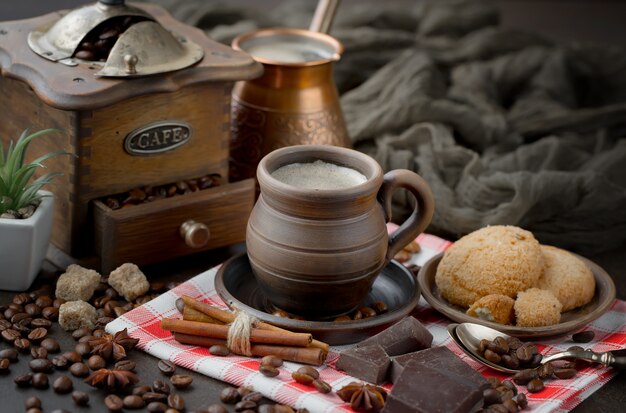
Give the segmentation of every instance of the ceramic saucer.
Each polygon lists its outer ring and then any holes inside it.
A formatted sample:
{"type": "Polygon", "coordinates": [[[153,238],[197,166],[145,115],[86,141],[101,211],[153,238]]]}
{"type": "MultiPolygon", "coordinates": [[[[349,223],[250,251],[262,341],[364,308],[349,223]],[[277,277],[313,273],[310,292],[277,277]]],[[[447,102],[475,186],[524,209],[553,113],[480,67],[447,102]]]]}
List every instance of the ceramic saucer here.
{"type": "Polygon", "coordinates": [[[271,314],[272,304],[260,289],[253,274],[246,253],[232,258],[220,267],[215,279],[215,287],[218,294],[228,306],[245,310],[260,320],[292,331],[309,332],[317,339],[335,345],[355,343],[379,332],[403,318],[413,310],[419,301],[420,293],[416,278],[401,264],[395,261],[390,262],[376,279],[363,304],[367,306],[376,301],[382,301],[387,304],[389,311],[375,317],[343,322],[323,321],[306,321],[275,316],[271,314]]]}

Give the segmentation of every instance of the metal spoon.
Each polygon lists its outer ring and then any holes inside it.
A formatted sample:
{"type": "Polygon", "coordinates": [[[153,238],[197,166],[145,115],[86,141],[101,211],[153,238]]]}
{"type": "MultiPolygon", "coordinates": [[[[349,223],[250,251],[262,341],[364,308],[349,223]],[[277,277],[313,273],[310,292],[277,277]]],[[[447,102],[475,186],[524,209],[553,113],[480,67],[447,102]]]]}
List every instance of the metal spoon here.
{"type": "MultiPolygon", "coordinates": [[[[494,329],[474,323],[464,323],[460,324],[450,324],[447,329],[451,337],[459,346],[464,352],[477,361],[495,370],[511,374],[517,373],[523,369],[511,369],[491,362],[483,357],[478,351],[479,344],[482,339],[492,340],[499,336],[505,338],[509,338],[509,336],[494,329]]],[[[626,349],[609,352],[597,353],[590,350],[576,351],[566,351],[547,356],[542,359],[542,364],[552,361],[563,359],[575,360],[579,359],[597,363],[617,368],[626,368],[626,349]]]]}

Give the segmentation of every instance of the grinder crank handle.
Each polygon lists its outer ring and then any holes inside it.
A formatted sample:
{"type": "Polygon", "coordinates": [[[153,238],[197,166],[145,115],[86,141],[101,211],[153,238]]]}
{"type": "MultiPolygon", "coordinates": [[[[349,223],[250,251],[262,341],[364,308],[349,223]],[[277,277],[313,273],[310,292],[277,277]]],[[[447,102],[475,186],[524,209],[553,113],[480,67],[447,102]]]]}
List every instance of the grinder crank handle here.
{"type": "Polygon", "coordinates": [[[391,221],[392,200],[393,192],[397,189],[402,188],[408,190],[415,198],[416,204],[409,218],[404,221],[396,231],[389,235],[386,257],[386,262],[388,262],[404,247],[416,238],[431,222],[434,211],[434,197],[430,188],[426,181],[414,172],[404,169],[398,169],[387,172],[383,178],[383,183],[378,193],[378,201],[382,206],[386,222],[391,221]]]}

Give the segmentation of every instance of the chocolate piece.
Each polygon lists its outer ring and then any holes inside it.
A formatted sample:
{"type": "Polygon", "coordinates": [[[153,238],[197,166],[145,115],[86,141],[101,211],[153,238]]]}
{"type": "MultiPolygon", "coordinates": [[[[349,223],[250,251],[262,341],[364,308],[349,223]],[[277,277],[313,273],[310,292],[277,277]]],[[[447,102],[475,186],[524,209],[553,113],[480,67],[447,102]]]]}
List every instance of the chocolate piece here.
{"type": "Polygon", "coordinates": [[[341,352],[339,359],[336,364],[336,368],[344,371],[352,376],[372,383],[379,384],[385,380],[390,363],[389,357],[381,345],[372,345],[370,346],[360,347],[354,348],[341,352]]]}
{"type": "Polygon", "coordinates": [[[488,381],[479,373],[446,347],[434,347],[432,348],[402,355],[392,358],[389,372],[390,382],[395,383],[408,363],[412,360],[422,363],[432,368],[445,370],[448,372],[456,374],[478,384],[483,390],[489,387],[488,381]]]}
{"type": "Polygon", "coordinates": [[[403,371],[398,378],[387,398],[385,405],[381,413],[405,413],[417,412],[421,413],[432,412],[461,413],[473,411],[482,406],[483,400],[483,392],[480,385],[461,376],[449,372],[444,369],[430,367],[422,363],[412,360],[405,365],[403,371]]]}
{"type": "Polygon", "coordinates": [[[389,356],[394,356],[412,352],[430,347],[433,339],[432,335],[418,320],[411,316],[408,316],[396,324],[369,338],[357,344],[358,348],[377,344],[381,346],[389,356]]]}

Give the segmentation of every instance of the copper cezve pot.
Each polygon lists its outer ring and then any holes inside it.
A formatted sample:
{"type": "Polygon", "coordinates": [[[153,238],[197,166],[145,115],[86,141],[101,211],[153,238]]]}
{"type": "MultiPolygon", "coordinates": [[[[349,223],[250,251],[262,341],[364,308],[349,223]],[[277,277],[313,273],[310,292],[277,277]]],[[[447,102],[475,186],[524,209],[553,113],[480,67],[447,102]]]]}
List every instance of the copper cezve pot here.
{"type": "Polygon", "coordinates": [[[239,36],[233,40],[232,47],[236,50],[245,51],[264,66],[264,74],[256,79],[236,83],[232,95],[232,106],[230,168],[231,180],[238,180],[255,176],[256,167],[263,156],[278,148],[301,144],[327,144],[346,147],[351,147],[341,110],[337,91],[332,75],[333,62],[337,61],[344,49],[341,43],[329,35],[311,30],[282,28],[275,28],[257,31],[239,36]]]}

